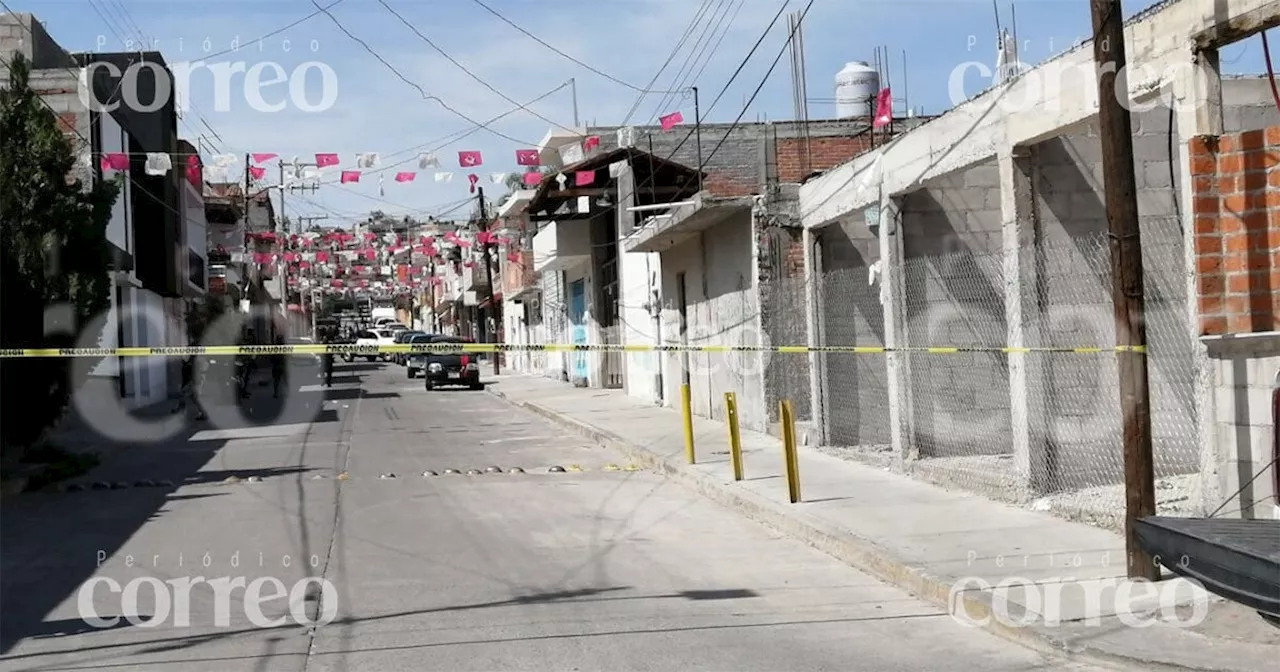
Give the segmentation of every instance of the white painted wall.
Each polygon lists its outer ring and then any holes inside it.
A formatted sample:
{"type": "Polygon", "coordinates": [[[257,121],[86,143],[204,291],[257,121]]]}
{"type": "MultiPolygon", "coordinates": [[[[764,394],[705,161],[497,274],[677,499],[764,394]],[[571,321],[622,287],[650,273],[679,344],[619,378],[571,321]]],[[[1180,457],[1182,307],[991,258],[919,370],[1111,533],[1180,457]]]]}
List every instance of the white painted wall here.
{"type": "MultiPolygon", "coordinates": [[[[662,253],[662,338],[664,343],[679,343],[678,273],[685,273],[688,327],[688,344],[693,345],[756,345],[760,343],[758,297],[752,252],[753,245],[749,212],[708,229],[700,238],[693,238],[662,253]]],[[[719,419],[724,417],[723,394],[732,391],[737,397],[741,426],[758,431],[765,431],[769,422],[764,405],[764,382],[759,357],[751,353],[677,353],[663,355],[666,405],[679,406],[683,361],[688,360],[692,410],[697,415],[719,419]]]]}
{"type": "MultiPolygon", "coordinates": [[[[661,270],[661,256],[655,253],[619,253],[619,312],[621,336],[621,343],[628,345],[655,345],[659,343],[659,325],[647,307],[660,286],[661,270]]],[[[630,352],[623,355],[624,369],[624,389],[628,395],[647,402],[659,402],[662,396],[658,387],[661,362],[659,354],[655,352],[630,352]]]]}
{"type": "MultiPolygon", "coordinates": [[[[616,208],[619,240],[619,258],[618,262],[620,342],[627,345],[658,345],[661,341],[660,319],[656,319],[649,308],[661,292],[661,255],[656,253],[627,253],[621,241],[634,231],[635,214],[627,211],[626,206],[634,203],[634,178],[629,166],[624,163],[610,171],[616,174],[620,207],[616,208]]],[[[624,370],[624,390],[630,396],[647,402],[662,403],[664,393],[661,383],[662,358],[657,352],[629,352],[622,355],[624,370]]]]}

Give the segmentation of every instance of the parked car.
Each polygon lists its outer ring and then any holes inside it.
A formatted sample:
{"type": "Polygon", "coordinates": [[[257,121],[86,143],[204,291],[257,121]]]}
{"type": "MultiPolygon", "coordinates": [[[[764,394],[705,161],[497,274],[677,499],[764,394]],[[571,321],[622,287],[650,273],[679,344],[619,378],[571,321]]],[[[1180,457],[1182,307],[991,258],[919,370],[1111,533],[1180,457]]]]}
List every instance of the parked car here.
{"type": "MultiPolygon", "coordinates": [[[[422,334],[425,332],[405,329],[395,330],[394,339],[395,344],[400,345],[406,344],[414,336],[422,334]]],[[[393,355],[393,360],[398,364],[403,366],[407,364],[407,353],[397,353],[393,355]]]]}
{"type": "MultiPolygon", "coordinates": [[[[456,351],[444,350],[434,351],[425,355],[424,388],[429,391],[445,385],[467,386],[474,390],[482,390],[484,386],[480,379],[480,367],[474,355],[464,352],[460,346],[456,351]]],[[[454,343],[458,344],[473,343],[470,339],[453,336],[433,336],[430,343],[454,343]]]]}
{"type": "MultiPolygon", "coordinates": [[[[418,372],[427,370],[427,359],[428,355],[425,353],[411,353],[406,355],[406,366],[408,378],[412,379],[417,377],[418,372]]],[[[406,341],[407,344],[423,344],[429,343],[439,335],[417,332],[406,341]]]]}
{"type": "MultiPolygon", "coordinates": [[[[321,359],[319,355],[313,354],[293,354],[291,362],[293,366],[305,367],[309,370],[313,370],[318,371],[321,363],[321,359]]],[[[314,345],[314,341],[308,337],[291,337],[286,340],[286,344],[291,345],[307,346],[314,345]]]]}
{"type": "MultiPolygon", "coordinates": [[[[389,329],[380,329],[367,330],[357,333],[355,345],[359,346],[385,346],[394,344],[394,332],[389,329]]],[[[357,355],[363,356],[370,362],[379,360],[388,361],[391,357],[387,354],[379,354],[375,355],[357,355]]]]}

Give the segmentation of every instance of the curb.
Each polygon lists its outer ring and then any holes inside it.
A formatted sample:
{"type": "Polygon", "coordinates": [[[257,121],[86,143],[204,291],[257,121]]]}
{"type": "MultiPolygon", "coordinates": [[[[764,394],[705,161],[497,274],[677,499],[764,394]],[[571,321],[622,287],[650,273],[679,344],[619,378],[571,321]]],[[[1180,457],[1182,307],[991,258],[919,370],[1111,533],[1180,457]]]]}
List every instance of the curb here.
{"type": "Polygon", "coordinates": [[[780,505],[751,493],[733,488],[731,484],[686,469],[684,465],[634,444],[624,437],[563,415],[533,402],[514,400],[490,386],[488,392],[516,406],[525,409],[621,453],[634,463],[657,471],[706,497],[793,538],[953,614],[966,613],[970,618],[986,621],[985,625],[975,627],[1037,652],[1105,666],[1141,670],[1166,670],[1172,672],[1224,672],[1224,668],[1192,667],[1099,650],[1086,644],[1076,644],[1044,628],[1012,626],[998,622],[989,592],[967,591],[953,596],[951,583],[903,562],[874,543],[799,512],[785,512],[780,505]]]}

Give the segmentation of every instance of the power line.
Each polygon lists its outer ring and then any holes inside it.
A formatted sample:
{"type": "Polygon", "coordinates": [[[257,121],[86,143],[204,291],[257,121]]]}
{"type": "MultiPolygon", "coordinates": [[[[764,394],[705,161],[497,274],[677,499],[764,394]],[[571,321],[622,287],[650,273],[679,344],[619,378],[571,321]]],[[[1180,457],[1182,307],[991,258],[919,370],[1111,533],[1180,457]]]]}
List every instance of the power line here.
{"type": "MultiPolygon", "coordinates": [[[[711,14],[712,18],[708,20],[689,51],[680,67],[673,78],[672,87],[677,89],[684,87],[693,68],[690,66],[700,59],[712,42],[708,35],[713,35],[718,31],[732,4],[732,0],[720,0],[711,14]]],[[[672,100],[670,96],[664,96],[649,117],[650,122],[664,113],[666,105],[672,100]]]]}
{"type": "MultiPolygon", "coordinates": [[[[667,58],[645,87],[652,87],[676,56],[687,41],[710,5],[711,0],[704,0],[680,39],[672,49],[667,58]]],[[[626,126],[644,99],[646,93],[641,93],[636,99],[622,121],[621,125],[626,126]]]]}
{"type": "Polygon", "coordinates": [[[710,160],[724,143],[732,132],[738,125],[770,77],[795,36],[796,30],[803,20],[814,3],[814,0],[809,0],[788,37],[784,43],[777,56],[733,123],[707,157],[706,161],[710,160]]]}
{"type": "Polygon", "coordinates": [[[518,106],[523,110],[543,121],[575,134],[576,129],[567,127],[521,104],[473,72],[430,39],[407,20],[384,0],[376,0],[382,7],[394,16],[434,50],[478,83],[508,102],[518,106]]]}
{"type": "MultiPolygon", "coordinates": [[[[449,145],[468,137],[481,130],[487,130],[489,125],[545,98],[564,89],[571,83],[567,81],[519,107],[511,109],[488,120],[482,124],[477,122],[469,129],[454,132],[441,137],[435,140],[392,153],[389,157],[422,150],[429,147],[425,153],[433,153],[449,145]]],[[[418,160],[418,157],[412,157],[362,174],[366,175],[377,175],[418,160]]],[[[322,182],[321,185],[334,184],[334,182],[322,182]]]]}
{"type": "Polygon", "coordinates": [[[517,24],[510,19],[481,0],[470,0],[514,29],[533,40],[545,48],[583,68],[597,75],[622,86],[642,94],[653,93],[678,93],[678,91],[662,91],[642,88],[629,83],[619,78],[601,70],[563,51],[517,24]]]}
{"type": "Polygon", "coordinates": [[[342,32],[349,38],[356,42],[365,50],[401,80],[419,92],[424,100],[433,101],[448,111],[470,123],[482,126],[491,133],[524,146],[535,146],[539,143],[528,142],[501,132],[477,121],[454,108],[437,96],[429,94],[420,86],[409,79],[385,59],[366,42],[352,33],[327,9],[323,7],[315,0],[311,0],[312,4],[322,11],[325,15],[342,32]]]}
{"type": "MultiPolygon", "coordinates": [[[[707,109],[707,114],[713,109],[744,69],[747,64],[765,40],[789,5],[790,0],[784,0],[778,11],[747,54],[743,59],[707,109]]],[[[694,136],[698,128],[689,131],[677,146],[666,156],[665,161],[670,161],[689,140],[694,136]]],[[[750,100],[738,118],[722,138],[716,149],[728,138],[730,133],[745,114],[750,105],[750,100]]],[[[650,184],[656,179],[656,175],[650,175],[646,181],[635,188],[637,192],[650,184]]],[[[709,162],[711,155],[705,157],[697,168],[699,172],[709,162]]],[[[776,58],[769,70],[770,75],[778,62],[776,58]]],[[[805,12],[812,6],[814,0],[810,0],[805,12]]],[[[789,37],[783,48],[791,42],[789,37]]],[[[751,98],[752,102],[756,95],[751,98]]],[[[765,78],[767,81],[768,73],[765,78]]]]}

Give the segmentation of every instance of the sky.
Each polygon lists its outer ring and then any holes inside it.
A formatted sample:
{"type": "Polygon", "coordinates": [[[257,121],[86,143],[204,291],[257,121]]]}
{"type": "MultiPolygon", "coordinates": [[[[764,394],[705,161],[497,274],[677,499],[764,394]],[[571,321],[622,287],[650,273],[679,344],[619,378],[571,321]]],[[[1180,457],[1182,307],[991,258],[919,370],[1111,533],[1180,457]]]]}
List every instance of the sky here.
{"type": "MultiPolygon", "coordinates": [[[[787,39],[786,16],[765,33],[784,0],[339,0],[318,0],[332,19],[309,0],[3,0],[9,10],[34,13],[57,42],[70,51],[133,51],[144,41],[172,64],[188,64],[187,107],[178,131],[210,157],[220,153],[273,153],[312,162],[316,153],[339,153],[343,168],[354,168],[356,153],[379,152],[383,169],[401,160],[407,164],[385,171],[385,195],[380,195],[377,178],[366,174],[359,184],[336,184],[336,168],[315,193],[287,193],[284,212],[291,217],[328,217],[321,225],[349,225],[376,209],[394,215],[465,217],[470,208],[467,171],[458,167],[457,151],[481,151],[480,185],[488,184],[490,172],[516,172],[515,150],[535,146],[554,126],[573,127],[575,100],[580,123],[618,124],[628,117],[631,124],[654,124],[659,115],[677,111],[692,123],[692,97],[663,92],[698,85],[703,120],[713,122],[793,119],[789,59],[785,54],[768,80],[764,76],[787,39]],[[277,74],[290,82],[261,88],[265,110],[246,95],[245,74],[232,74],[223,92],[207,66],[258,70],[267,83],[277,74]],[[391,178],[398,170],[417,171],[417,154],[436,149],[444,170],[456,173],[450,183],[436,183],[429,171],[402,185],[391,178]],[[503,22],[478,1],[556,49],[591,67],[576,64],[503,22]],[[755,55],[741,65],[760,36],[766,36],[755,55]],[[761,80],[766,82],[752,104],[743,108],[761,80]],[[502,114],[508,115],[484,129],[476,126],[502,114]],[[691,25],[685,44],[671,55],[691,25]],[[523,111],[516,106],[543,97],[523,111]]],[[[849,61],[873,61],[877,47],[885,48],[897,114],[912,108],[934,115],[952,106],[947,86],[955,68],[969,61],[995,66],[997,19],[1007,28],[1015,15],[1021,62],[1038,64],[1090,35],[1088,3],[1081,0],[1025,0],[1015,3],[974,0],[815,0],[803,24],[810,119],[834,118],[834,75],[849,61]]],[[[1256,74],[1266,72],[1258,38],[1224,48],[1221,58],[1225,74],[1256,74]]],[[[975,95],[987,85],[976,72],[965,79],[966,93],[975,95]]],[[[278,168],[268,163],[266,183],[278,183],[278,168]]],[[[806,0],[789,0],[785,12],[802,11],[806,0]]],[[[491,196],[505,191],[502,185],[487,185],[491,196]]],[[[1146,6],[1129,2],[1127,16],[1146,6]]]]}

